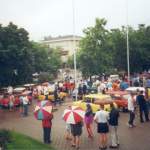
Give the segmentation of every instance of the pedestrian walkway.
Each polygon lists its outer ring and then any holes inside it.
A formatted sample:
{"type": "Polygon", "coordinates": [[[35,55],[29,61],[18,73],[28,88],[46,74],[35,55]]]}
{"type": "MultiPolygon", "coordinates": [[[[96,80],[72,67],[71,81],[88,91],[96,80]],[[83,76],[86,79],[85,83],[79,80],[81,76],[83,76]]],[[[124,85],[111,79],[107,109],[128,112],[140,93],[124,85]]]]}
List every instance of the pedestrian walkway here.
{"type": "MultiPolygon", "coordinates": [[[[128,119],[128,114],[126,113],[121,113],[119,130],[120,142],[120,146],[117,150],[150,150],[150,123],[142,123],[144,124],[139,123],[139,120],[136,120],[137,127],[136,127],[132,129],[128,128],[126,124],[128,119]]],[[[30,105],[30,109],[29,116],[27,117],[21,117],[19,113],[17,112],[9,112],[5,111],[5,110],[0,112],[0,128],[4,128],[14,130],[32,137],[40,141],[42,141],[42,128],[41,121],[36,120],[33,115],[33,111],[34,107],[30,105]]],[[[76,149],[71,147],[71,145],[70,141],[66,141],[64,137],[65,131],[65,123],[62,119],[62,114],[64,109],[69,105],[70,105],[70,102],[65,102],[62,106],[58,106],[59,108],[55,113],[54,111],[54,116],[52,130],[52,144],[56,149],[57,150],[71,150],[76,149]]],[[[94,122],[94,133],[95,135],[93,140],[91,140],[87,138],[87,134],[85,128],[83,129],[83,133],[81,137],[81,150],[98,150],[98,136],[96,132],[96,125],[94,122]]]]}

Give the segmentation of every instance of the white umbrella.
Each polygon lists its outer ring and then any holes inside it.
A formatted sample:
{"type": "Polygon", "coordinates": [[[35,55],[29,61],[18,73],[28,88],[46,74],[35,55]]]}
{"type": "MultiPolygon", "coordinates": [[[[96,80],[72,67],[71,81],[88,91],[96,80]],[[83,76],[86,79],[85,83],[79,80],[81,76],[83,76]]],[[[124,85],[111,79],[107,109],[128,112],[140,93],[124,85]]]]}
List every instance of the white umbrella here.
{"type": "Polygon", "coordinates": [[[71,106],[73,107],[64,110],[63,118],[66,123],[71,124],[75,124],[83,120],[85,113],[80,107],[76,106],[71,106]]]}

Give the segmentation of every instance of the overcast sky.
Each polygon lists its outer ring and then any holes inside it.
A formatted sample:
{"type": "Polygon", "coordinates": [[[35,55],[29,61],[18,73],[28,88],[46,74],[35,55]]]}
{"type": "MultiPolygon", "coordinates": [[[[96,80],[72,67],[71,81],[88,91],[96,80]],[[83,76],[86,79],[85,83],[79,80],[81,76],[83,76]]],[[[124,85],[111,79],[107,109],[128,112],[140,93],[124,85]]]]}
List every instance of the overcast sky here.
{"type": "MultiPolygon", "coordinates": [[[[30,39],[38,41],[44,38],[42,37],[50,35],[53,36],[64,35],[68,35],[73,34],[73,21],[72,0],[0,0],[0,24],[7,25],[11,21],[16,24],[20,27],[24,27],[28,31],[30,35],[30,39]]],[[[75,2],[74,9],[75,7],[75,35],[83,35],[82,30],[89,26],[93,26],[95,22],[95,18],[99,17],[100,18],[104,18],[108,21],[107,28],[117,28],[123,25],[126,25],[126,0],[74,0],[75,2]]],[[[150,25],[150,0],[128,0],[128,10],[129,24],[136,28],[140,23],[150,25]]]]}

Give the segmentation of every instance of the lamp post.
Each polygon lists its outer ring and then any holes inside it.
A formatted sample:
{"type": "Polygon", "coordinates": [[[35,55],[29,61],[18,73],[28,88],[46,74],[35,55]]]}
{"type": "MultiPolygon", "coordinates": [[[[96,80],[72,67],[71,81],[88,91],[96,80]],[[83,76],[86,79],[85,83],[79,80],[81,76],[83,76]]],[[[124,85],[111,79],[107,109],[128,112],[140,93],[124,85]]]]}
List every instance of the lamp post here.
{"type": "Polygon", "coordinates": [[[127,49],[127,66],[128,78],[129,86],[130,84],[130,64],[129,51],[129,34],[128,21],[128,0],[126,0],[126,39],[127,43],[126,41],[127,49]]]}
{"type": "MultiPolygon", "coordinates": [[[[77,73],[76,60],[76,49],[75,44],[76,46],[75,41],[75,2],[76,1],[72,0],[72,6],[73,20],[73,41],[74,55],[74,73],[75,87],[75,91],[77,90],[77,73]]],[[[75,96],[76,98],[75,98],[77,102],[77,93],[78,92],[75,92],[75,96]]]]}

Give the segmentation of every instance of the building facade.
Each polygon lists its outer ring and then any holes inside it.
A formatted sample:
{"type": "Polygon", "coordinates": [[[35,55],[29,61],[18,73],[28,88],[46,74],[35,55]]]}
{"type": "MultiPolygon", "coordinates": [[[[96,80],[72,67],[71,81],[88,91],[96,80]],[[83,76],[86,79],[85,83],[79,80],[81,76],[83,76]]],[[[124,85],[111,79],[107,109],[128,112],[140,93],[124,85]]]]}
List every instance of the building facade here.
{"type": "Polygon", "coordinates": [[[69,57],[73,55],[74,54],[74,50],[76,50],[76,52],[79,48],[79,43],[81,39],[81,37],[79,36],[67,35],[69,36],[60,36],[53,38],[55,37],[45,37],[43,41],[41,43],[46,45],[50,47],[51,48],[57,48],[61,49],[61,57],[63,62],[66,63],[69,57]]]}

